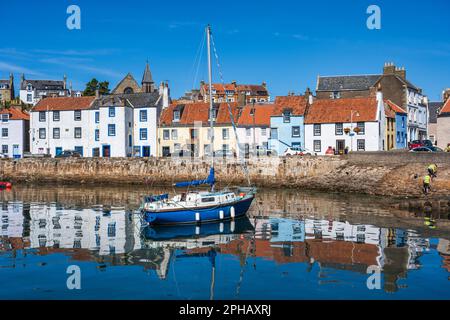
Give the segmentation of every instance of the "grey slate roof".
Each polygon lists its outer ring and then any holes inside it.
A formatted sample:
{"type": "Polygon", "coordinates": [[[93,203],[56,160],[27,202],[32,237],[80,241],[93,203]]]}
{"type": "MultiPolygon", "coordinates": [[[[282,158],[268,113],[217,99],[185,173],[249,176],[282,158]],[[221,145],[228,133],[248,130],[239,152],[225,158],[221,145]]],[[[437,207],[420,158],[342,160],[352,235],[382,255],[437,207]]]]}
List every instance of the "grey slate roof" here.
{"type": "Polygon", "coordinates": [[[65,90],[64,87],[64,81],[52,80],[24,80],[21,84],[21,90],[25,90],[27,85],[27,84],[31,84],[33,88],[37,89],[38,90],[57,90],[55,91],[65,90]]]}
{"type": "Polygon", "coordinates": [[[142,82],[143,83],[153,83],[152,75],[149,66],[148,62],[146,65],[146,67],[143,75],[142,82]]]}
{"type": "Polygon", "coordinates": [[[319,77],[317,87],[317,91],[332,91],[355,90],[367,90],[374,85],[381,75],[359,75],[353,76],[331,76],[319,77]]]}
{"type": "Polygon", "coordinates": [[[429,102],[428,106],[429,114],[429,123],[437,123],[437,116],[441,108],[443,107],[444,103],[445,102],[429,102]]]}
{"type": "Polygon", "coordinates": [[[150,93],[144,93],[122,94],[118,94],[106,95],[99,98],[95,100],[92,106],[93,109],[97,109],[101,106],[109,106],[113,104],[113,103],[118,106],[124,105],[125,103],[129,105],[130,103],[135,108],[154,107],[158,107],[162,105],[159,92],[157,91],[150,93]]]}

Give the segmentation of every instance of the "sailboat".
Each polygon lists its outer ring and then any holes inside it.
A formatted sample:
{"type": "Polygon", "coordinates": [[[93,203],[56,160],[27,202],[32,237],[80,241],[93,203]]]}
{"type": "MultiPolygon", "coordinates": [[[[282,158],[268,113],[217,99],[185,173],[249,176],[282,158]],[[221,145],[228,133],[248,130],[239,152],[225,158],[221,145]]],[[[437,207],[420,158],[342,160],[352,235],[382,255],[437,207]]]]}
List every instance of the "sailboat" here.
{"type": "MultiPolygon", "coordinates": [[[[251,205],[256,193],[256,189],[251,187],[239,187],[235,190],[227,189],[219,191],[215,191],[215,185],[214,156],[212,156],[210,171],[208,177],[202,180],[196,180],[176,183],[175,187],[194,187],[204,185],[210,185],[210,191],[192,191],[179,194],[170,199],[167,194],[145,197],[141,210],[144,219],[148,224],[153,225],[187,224],[223,221],[245,216],[251,205]]],[[[211,29],[208,25],[206,29],[207,39],[209,90],[210,116],[211,146],[214,146],[214,132],[212,88],[211,45],[211,29]]],[[[245,174],[249,175],[247,169],[245,174]]]]}

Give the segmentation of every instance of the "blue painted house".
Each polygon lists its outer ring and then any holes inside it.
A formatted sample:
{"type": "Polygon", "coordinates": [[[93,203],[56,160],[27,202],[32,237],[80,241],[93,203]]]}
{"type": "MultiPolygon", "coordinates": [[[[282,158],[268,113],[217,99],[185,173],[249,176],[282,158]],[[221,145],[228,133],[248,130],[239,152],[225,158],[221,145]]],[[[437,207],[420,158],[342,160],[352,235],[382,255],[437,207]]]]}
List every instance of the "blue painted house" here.
{"type": "Polygon", "coordinates": [[[288,147],[305,147],[304,122],[304,117],[308,102],[308,97],[299,95],[301,96],[282,96],[276,97],[274,111],[270,120],[270,131],[269,148],[275,151],[278,155],[282,155],[288,147]]]}
{"type": "Polygon", "coordinates": [[[396,137],[396,141],[395,148],[398,149],[406,149],[407,147],[407,120],[408,122],[407,116],[407,112],[397,105],[390,100],[386,100],[386,104],[391,110],[395,112],[396,117],[395,115],[396,137]]]}

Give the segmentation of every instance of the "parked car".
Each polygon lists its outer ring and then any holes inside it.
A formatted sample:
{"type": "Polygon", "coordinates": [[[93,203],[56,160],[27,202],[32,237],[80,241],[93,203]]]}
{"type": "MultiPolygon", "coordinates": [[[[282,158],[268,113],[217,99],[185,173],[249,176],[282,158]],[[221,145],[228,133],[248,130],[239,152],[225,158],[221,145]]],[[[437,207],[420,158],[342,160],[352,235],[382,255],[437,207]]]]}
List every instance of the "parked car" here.
{"type": "Polygon", "coordinates": [[[408,142],[408,149],[411,150],[420,147],[433,147],[433,144],[431,140],[414,140],[410,142],[408,142]]]}
{"type": "Polygon", "coordinates": [[[63,158],[78,157],[76,158],[81,157],[81,154],[79,152],[72,150],[65,150],[60,154],[55,156],[55,158],[63,158]]]}
{"type": "Polygon", "coordinates": [[[51,155],[49,154],[42,154],[44,153],[37,154],[33,154],[30,152],[24,152],[23,157],[24,158],[44,158],[51,157],[51,155]]]}
{"type": "Polygon", "coordinates": [[[298,147],[288,147],[284,153],[283,155],[285,156],[304,155],[316,155],[316,153],[312,152],[309,150],[304,148],[298,147]]]}
{"type": "Polygon", "coordinates": [[[225,158],[236,157],[236,153],[230,150],[219,150],[214,152],[214,157],[221,157],[225,158]]]}
{"type": "Polygon", "coordinates": [[[442,149],[434,146],[427,147],[425,146],[421,146],[423,147],[418,147],[411,150],[409,151],[412,152],[445,152],[442,149]]]}
{"type": "Polygon", "coordinates": [[[1,153],[0,154],[0,158],[9,158],[9,156],[7,154],[1,153]]]}

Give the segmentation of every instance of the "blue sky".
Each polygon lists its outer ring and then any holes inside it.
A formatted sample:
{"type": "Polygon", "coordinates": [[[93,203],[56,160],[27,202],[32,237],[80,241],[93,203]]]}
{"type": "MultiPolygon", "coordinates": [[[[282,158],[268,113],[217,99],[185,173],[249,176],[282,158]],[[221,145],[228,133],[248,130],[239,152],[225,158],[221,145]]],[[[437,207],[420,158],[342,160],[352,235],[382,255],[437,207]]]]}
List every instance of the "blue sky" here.
{"type": "Polygon", "coordinates": [[[111,88],[130,71],[140,83],[146,60],[148,59],[156,82],[169,80],[172,97],[178,97],[207,77],[205,54],[198,73],[195,62],[206,24],[211,23],[225,81],[236,80],[241,83],[259,83],[266,81],[272,96],[285,95],[288,91],[303,92],[306,87],[315,88],[317,75],[364,74],[379,74],[386,60],[407,68],[407,78],[418,86],[433,100],[438,100],[443,89],[450,86],[450,2],[446,0],[410,1],[406,0],[274,1],[160,1],[144,0],[112,1],[58,0],[26,1],[7,1],[2,6],[0,25],[4,35],[0,44],[0,78],[7,78],[10,71],[15,73],[17,87],[21,72],[31,79],[61,79],[65,73],[76,89],[83,89],[85,83],[94,77],[100,80],[109,80],[111,88]],[[382,30],[369,30],[366,26],[366,9],[371,3],[381,7],[382,30]],[[81,7],[81,30],[68,30],[66,26],[67,8],[71,3],[81,7]]]}

